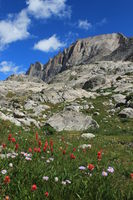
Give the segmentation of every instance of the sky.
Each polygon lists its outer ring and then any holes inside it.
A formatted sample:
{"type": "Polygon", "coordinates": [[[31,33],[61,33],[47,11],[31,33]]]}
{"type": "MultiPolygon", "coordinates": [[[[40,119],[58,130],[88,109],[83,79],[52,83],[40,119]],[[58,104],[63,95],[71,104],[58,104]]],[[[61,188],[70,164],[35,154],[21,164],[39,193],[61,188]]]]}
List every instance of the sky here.
{"type": "Polygon", "coordinates": [[[133,37],[133,0],[0,0],[0,80],[6,79],[9,75],[14,74],[25,73],[28,69],[31,63],[38,61],[44,64],[50,59],[72,43],[79,39],[102,34],[118,32],[122,33],[128,37],[133,37]]]}

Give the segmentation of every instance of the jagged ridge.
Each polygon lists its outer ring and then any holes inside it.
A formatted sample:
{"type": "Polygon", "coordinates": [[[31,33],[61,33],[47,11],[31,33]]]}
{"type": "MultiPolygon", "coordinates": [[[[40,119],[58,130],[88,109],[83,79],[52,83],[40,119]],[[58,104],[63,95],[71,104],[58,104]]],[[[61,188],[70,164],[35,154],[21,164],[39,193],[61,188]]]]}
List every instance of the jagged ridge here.
{"type": "Polygon", "coordinates": [[[42,64],[38,62],[34,64],[32,64],[26,74],[30,77],[37,77],[41,79],[46,82],[50,82],[57,74],[73,66],[78,65],[93,63],[94,62],[103,60],[114,61],[133,61],[133,39],[125,37],[123,34],[117,33],[112,33],[114,34],[109,34],[92,37],[87,38],[85,39],[81,39],[72,44],[69,48],[65,49],[61,54],[61,52],[56,56],[52,59],[49,60],[47,64],[42,64]]]}

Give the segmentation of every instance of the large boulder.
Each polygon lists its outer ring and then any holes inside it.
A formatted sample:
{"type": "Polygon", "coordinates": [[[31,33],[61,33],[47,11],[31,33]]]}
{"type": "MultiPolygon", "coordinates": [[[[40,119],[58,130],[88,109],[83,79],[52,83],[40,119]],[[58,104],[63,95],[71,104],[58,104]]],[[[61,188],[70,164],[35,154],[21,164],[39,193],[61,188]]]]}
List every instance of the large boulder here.
{"type": "Polygon", "coordinates": [[[87,81],[85,83],[83,86],[83,89],[88,90],[94,89],[96,87],[102,85],[106,83],[106,78],[102,75],[97,75],[91,78],[87,81]]]}
{"type": "Polygon", "coordinates": [[[125,104],[126,102],[126,96],[121,94],[116,94],[112,96],[115,102],[119,104],[125,104]]]}
{"type": "Polygon", "coordinates": [[[99,126],[96,121],[92,119],[92,117],[84,115],[84,114],[73,111],[63,111],[63,112],[55,114],[46,122],[49,124],[58,131],[64,131],[62,130],[71,131],[78,131],[87,130],[89,128],[98,128],[99,126]]]}
{"type": "Polygon", "coordinates": [[[126,108],[122,110],[119,114],[120,117],[125,118],[133,118],[133,108],[126,108]]]}

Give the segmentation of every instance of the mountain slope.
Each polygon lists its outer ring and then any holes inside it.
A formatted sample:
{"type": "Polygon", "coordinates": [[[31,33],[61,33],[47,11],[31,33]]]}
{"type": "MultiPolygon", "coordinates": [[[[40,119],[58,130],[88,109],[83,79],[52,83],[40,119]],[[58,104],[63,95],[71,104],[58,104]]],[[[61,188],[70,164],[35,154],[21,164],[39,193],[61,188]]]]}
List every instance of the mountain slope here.
{"type": "Polygon", "coordinates": [[[61,52],[56,56],[52,59],[51,59],[44,65],[38,62],[34,64],[32,64],[26,74],[27,75],[31,77],[35,76],[41,79],[46,82],[50,82],[54,77],[54,76],[63,71],[72,67],[73,66],[92,63],[98,61],[104,60],[113,61],[123,61],[127,60],[132,61],[133,59],[133,39],[125,37],[125,36],[119,33],[112,33],[114,34],[109,34],[92,37],[87,38],[85,39],[81,39],[72,44],[69,48],[65,49],[61,54],[61,52]]]}

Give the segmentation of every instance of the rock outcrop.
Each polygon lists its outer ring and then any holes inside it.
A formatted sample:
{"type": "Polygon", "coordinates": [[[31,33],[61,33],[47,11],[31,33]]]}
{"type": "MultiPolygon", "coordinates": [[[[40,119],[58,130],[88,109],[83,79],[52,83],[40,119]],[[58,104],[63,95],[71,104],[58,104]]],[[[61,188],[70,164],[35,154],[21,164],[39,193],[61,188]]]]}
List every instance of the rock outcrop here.
{"type": "Polygon", "coordinates": [[[104,60],[111,61],[133,61],[133,40],[132,38],[128,38],[123,35],[119,33],[114,33],[112,34],[100,35],[100,36],[85,38],[87,39],[81,39],[74,43],[68,48],[66,49],[61,53],[61,52],[56,56],[52,59],[49,60],[47,64],[43,65],[42,64],[38,62],[34,64],[32,64],[26,74],[31,77],[35,76],[41,79],[46,82],[50,82],[54,77],[57,74],[61,72],[71,68],[73,66],[81,65],[86,64],[92,63],[98,61],[104,60]]]}

